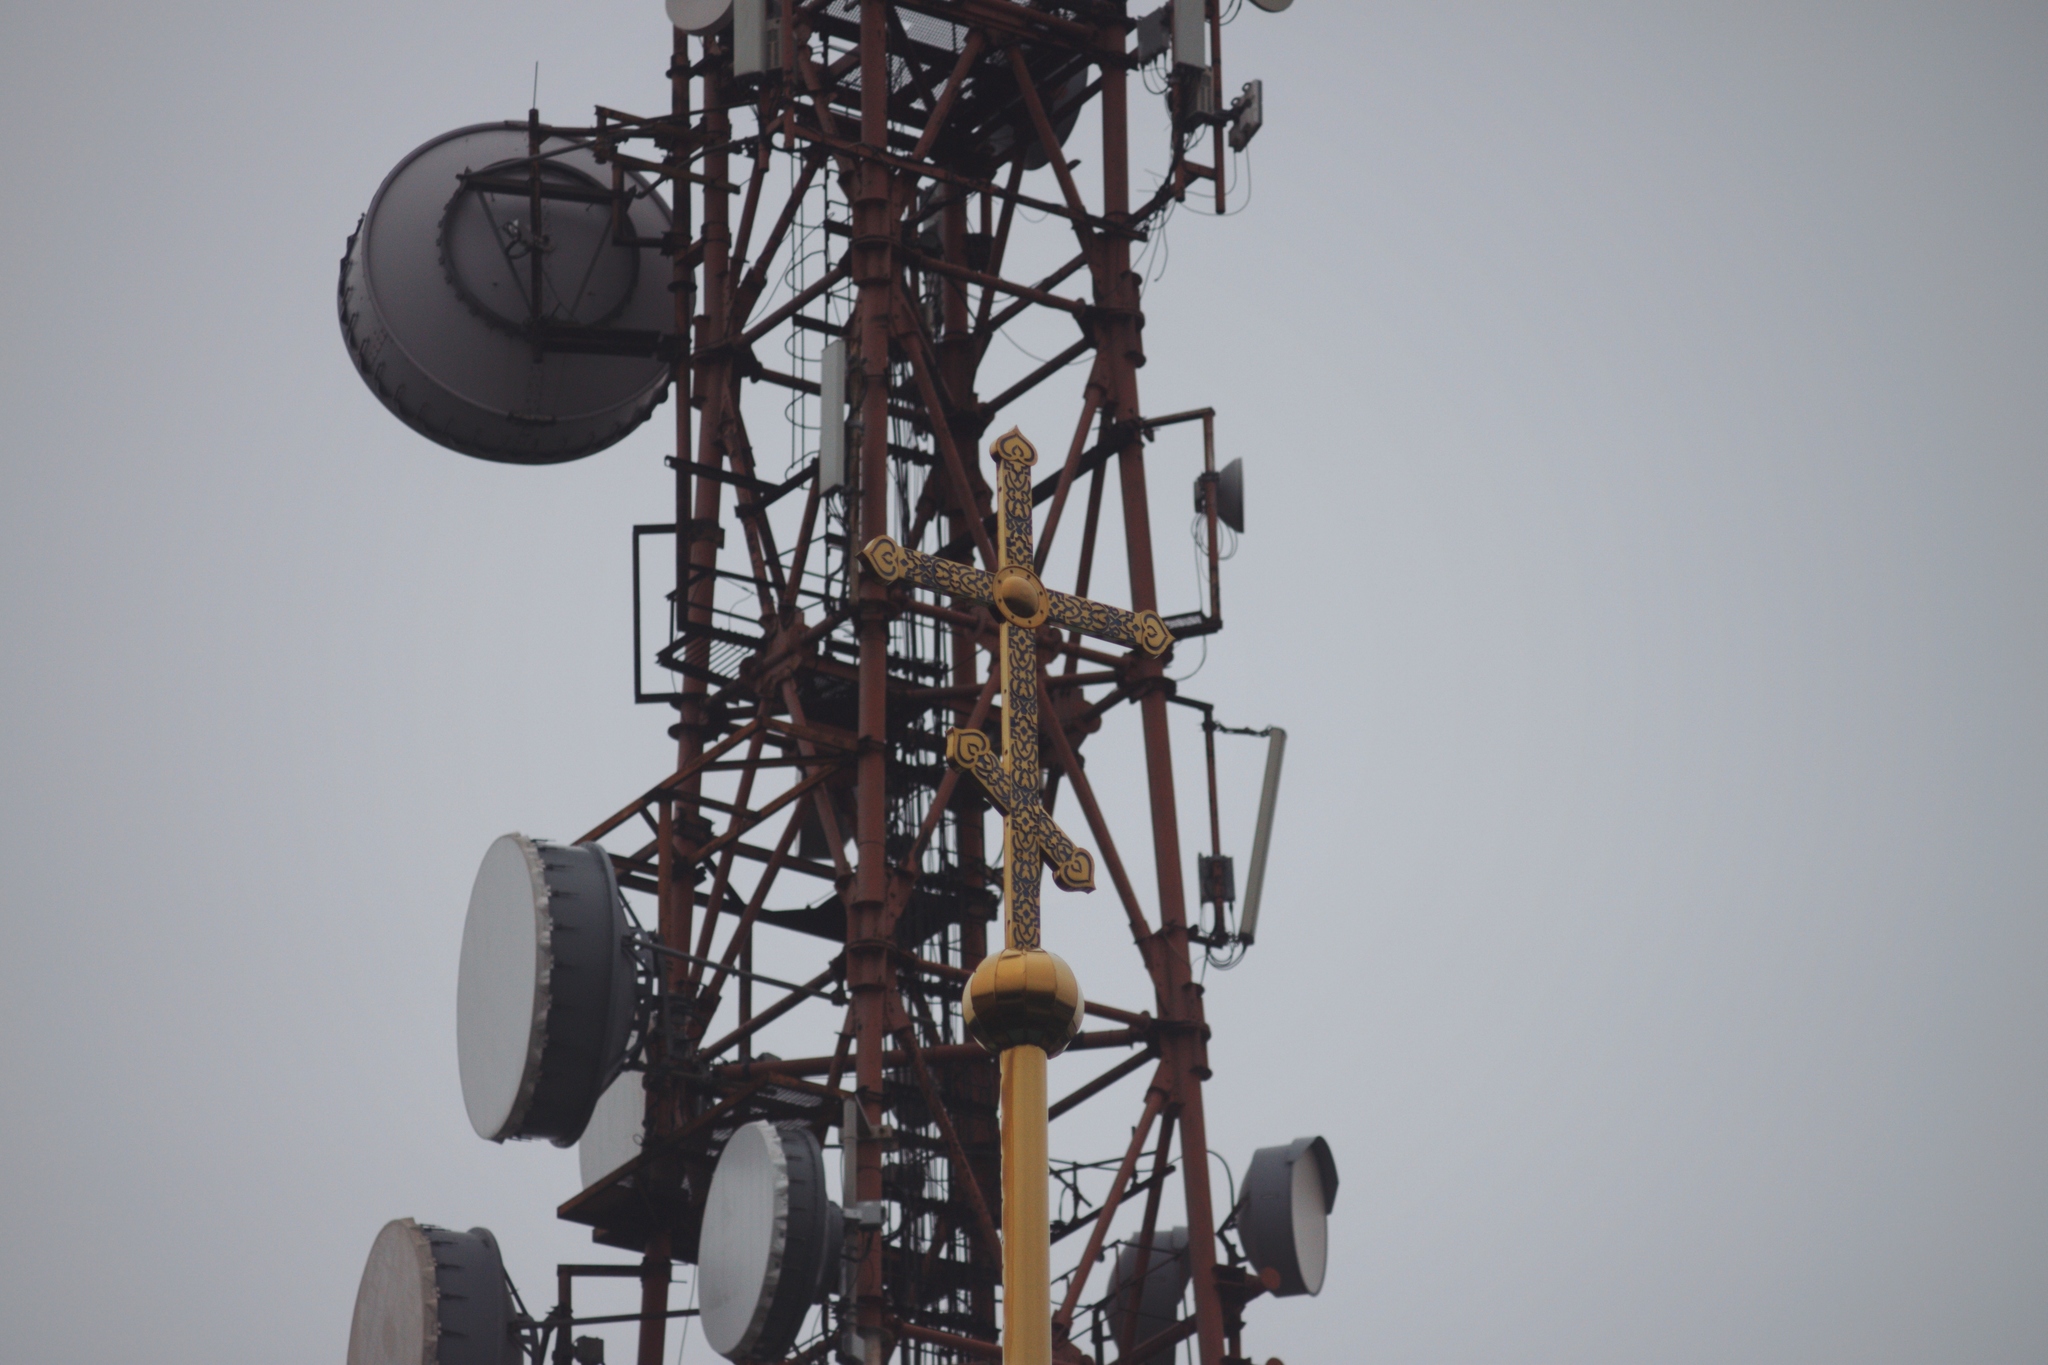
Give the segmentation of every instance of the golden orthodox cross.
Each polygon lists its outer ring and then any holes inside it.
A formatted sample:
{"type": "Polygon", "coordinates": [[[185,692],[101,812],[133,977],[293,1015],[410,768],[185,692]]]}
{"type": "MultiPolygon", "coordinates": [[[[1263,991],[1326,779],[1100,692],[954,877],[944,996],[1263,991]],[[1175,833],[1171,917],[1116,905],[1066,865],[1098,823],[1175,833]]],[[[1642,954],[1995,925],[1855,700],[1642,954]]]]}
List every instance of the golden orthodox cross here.
{"type": "Polygon", "coordinates": [[[946,754],[950,763],[975,777],[1004,817],[1005,948],[1032,949],[1041,946],[1040,891],[1041,870],[1047,867],[1063,890],[1093,890],[1093,858],[1064,833],[1044,808],[1039,795],[1037,651],[1035,628],[1048,623],[1156,656],[1165,652],[1173,638],[1156,612],[1128,611],[1044,588],[1035,571],[1031,471],[1038,453],[1014,427],[990,447],[998,468],[998,566],[994,573],[904,547],[886,536],[875,537],[861,551],[866,564],[885,582],[903,582],[994,607],[999,617],[1003,753],[998,760],[981,731],[956,728],[948,734],[946,754]]]}
{"type": "Polygon", "coordinates": [[[1040,881],[1048,864],[1057,884],[1068,890],[1093,890],[1093,859],[1052,820],[1040,797],[1037,627],[1049,623],[1158,657],[1173,641],[1162,620],[1152,611],[1130,612],[1046,589],[1035,574],[1031,469],[1038,456],[1029,441],[1013,428],[990,448],[998,467],[998,564],[993,573],[903,547],[884,535],[872,539],[860,552],[868,567],[886,583],[902,582],[992,606],[999,617],[1003,752],[998,759],[982,732],[955,727],[946,739],[948,762],[975,777],[1004,816],[1005,947],[977,965],[964,995],[964,1018],[970,1034],[1000,1055],[1003,1174],[1003,1356],[1005,1365],[1051,1365],[1050,1228],[1046,1062],[1072,1039],[1085,1007],[1077,981],[1067,965],[1041,947],[1040,881]]]}

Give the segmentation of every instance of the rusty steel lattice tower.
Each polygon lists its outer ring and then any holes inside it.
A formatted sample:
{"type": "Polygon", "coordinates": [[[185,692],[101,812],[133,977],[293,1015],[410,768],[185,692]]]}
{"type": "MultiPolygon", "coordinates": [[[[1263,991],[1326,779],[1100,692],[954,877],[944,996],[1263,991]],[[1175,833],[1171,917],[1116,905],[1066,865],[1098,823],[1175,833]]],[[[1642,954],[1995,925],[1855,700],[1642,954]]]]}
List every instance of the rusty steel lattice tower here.
{"type": "MultiPolygon", "coordinates": [[[[991,944],[1000,875],[984,836],[987,795],[945,763],[950,729],[982,730],[1000,744],[993,613],[886,581],[857,556],[874,537],[993,571],[997,525],[984,449],[1017,399],[1085,373],[1069,429],[1041,434],[1039,571],[1056,537],[1079,538],[1077,598],[1105,554],[1104,484],[1115,481],[1132,611],[1158,612],[1145,444],[1163,424],[1200,421],[1206,438],[1207,608],[1166,622],[1181,642],[1220,629],[1213,424],[1209,410],[1148,417],[1140,397],[1144,315],[1133,255],[1174,205],[1223,211],[1226,151],[1258,130],[1259,90],[1222,98],[1223,0],[1177,0],[1145,17],[1118,1],[673,0],[672,105],[661,115],[599,109],[591,126],[528,125],[530,166],[470,187],[516,194],[528,175],[537,225],[546,199],[593,201],[593,190],[542,178],[543,147],[574,146],[610,168],[612,239],[669,260],[675,327],[653,338],[606,327],[535,329],[534,349],[662,355],[674,363],[674,519],[635,534],[676,545],[666,645],[649,653],[673,687],[636,693],[676,709],[674,772],[582,836],[606,848],[621,886],[657,902],[657,969],[635,1059],[647,1095],[644,1146],[560,1209],[606,1244],[641,1252],[640,1362],[663,1361],[673,1262],[693,1261],[718,1144],[757,1118],[840,1131],[849,1235],[843,1291],[791,1359],[966,1361],[995,1356],[1002,1261],[996,1060],[962,1033],[960,990],[991,944]],[[977,386],[990,341],[1025,315],[1068,315],[1073,343],[992,396],[977,386]],[[1156,72],[1169,113],[1155,189],[1134,203],[1130,86],[1156,72]],[[844,1005],[843,1026],[808,1058],[756,1057],[756,1034],[820,996],[844,1005]],[[753,971],[755,935],[772,928],[809,936],[829,960],[807,983],[774,983],[753,971]],[[1073,238],[1066,263],[1026,281],[1010,265],[1024,232],[1073,238]],[[791,456],[768,463],[784,433],[749,432],[743,393],[779,389],[791,456]],[[1084,187],[1061,144],[1090,113],[1099,119],[1099,183],[1084,187]],[[630,211],[649,184],[668,186],[669,231],[650,239],[630,211]],[[1048,168],[1057,192],[1025,193],[1025,173],[1048,168]]],[[[1162,1360],[1188,1338],[1202,1365],[1242,1359],[1243,1306],[1278,1282],[1220,1238],[1203,1115],[1207,1027],[1190,953],[1235,941],[1219,884],[1210,928],[1191,915],[1167,708],[1192,703],[1205,716],[1214,838],[1214,715],[1175,693],[1163,659],[1043,624],[1035,631],[1045,804],[1066,797],[1140,955],[1154,998],[1133,1009],[1091,1002],[1074,1049],[1123,1055],[1052,1105],[1054,1118],[1139,1074],[1150,1079],[1123,1150],[1066,1164],[1069,1214],[1053,1235],[1086,1234],[1078,1266],[1053,1286],[1055,1359],[1162,1360]],[[1137,713],[1150,829],[1112,830],[1077,753],[1106,720],[1137,713]],[[1160,1324],[1138,1312],[1168,1179],[1184,1196],[1193,1316],[1160,1324]],[[1098,1262],[1118,1245],[1135,1252],[1121,1309],[1098,1262]]]]}

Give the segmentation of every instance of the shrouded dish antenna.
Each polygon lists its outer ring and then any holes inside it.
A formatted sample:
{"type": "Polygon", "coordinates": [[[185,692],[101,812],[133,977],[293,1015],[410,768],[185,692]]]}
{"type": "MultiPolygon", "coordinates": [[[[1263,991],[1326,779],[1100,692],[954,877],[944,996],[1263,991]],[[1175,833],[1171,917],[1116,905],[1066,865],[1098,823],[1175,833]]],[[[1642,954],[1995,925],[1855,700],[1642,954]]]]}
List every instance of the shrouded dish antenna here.
{"type": "Polygon", "coordinates": [[[347,1365],[518,1365],[524,1359],[501,1255],[491,1231],[478,1227],[462,1233],[401,1219],[386,1224],[374,1241],[358,1289],[347,1352],[347,1365]]]}
{"type": "Polygon", "coordinates": [[[442,135],[413,152],[387,176],[349,242],[339,270],[338,305],[343,337],[363,379],[392,412],[421,435],[462,453],[500,462],[549,465],[603,450],[636,428],[665,396],[672,369],[660,354],[675,321],[668,271],[647,250],[662,243],[670,212],[644,181],[629,173],[615,197],[609,168],[566,140],[543,136],[536,177],[526,124],[480,124],[442,135]]]}
{"type": "MultiPolygon", "coordinates": [[[[1157,1233],[1151,1243],[1129,1242],[1119,1251],[1113,1276],[1111,1327],[1119,1341],[1134,1346],[1173,1326],[1179,1319],[1181,1302],[1191,1279],[1187,1228],[1178,1227],[1157,1233]],[[1133,1305],[1131,1292],[1143,1260],[1143,1285],[1133,1305]]],[[[1178,1348],[1169,1345],[1152,1354],[1132,1361],[1129,1365],[1171,1365],[1178,1348]]]]}
{"type": "Polygon", "coordinates": [[[1236,1212],[1237,1227],[1246,1252],[1258,1270],[1274,1270],[1280,1278],[1275,1297],[1318,1294],[1324,1283],[1327,1260],[1327,1220],[1337,1192],[1337,1171],[1327,1142],[1320,1136],[1257,1150],[1246,1173],[1236,1212]]]}
{"type": "Polygon", "coordinates": [[[1217,511],[1219,519],[1232,530],[1242,534],[1244,530],[1244,491],[1242,458],[1233,458],[1217,475],[1217,511]]]}
{"type": "Polygon", "coordinates": [[[1254,6],[1264,11],[1276,13],[1286,10],[1294,0],[1252,0],[1254,6]]]}
{"type": "Polygon", "coordinates": [[[731,1361],[780,1360],[787,1354],[838,1255],[839,1218],[827,1197],[823,1152],[815,1136],[806,1128],[779,1129],[765,1120],[740,1126],[728,1140],[715,1168],[705,1207],[699,1249],[699,1309],[706,1341],[731,1361]]]}
{"type": "Polygon", "coordinates": [[[509,834],[492,843],[476,875],[464,929],[456,1005],[458,1058],[465,1107],[477,1133],[491,1141],[542,1137],[566,1147],[579,1139],[604,1088],[622,1061],[636,1005],[635,965],[626,944],[628,924],[608,855],[596,843],[565,847],[509,834]]]}

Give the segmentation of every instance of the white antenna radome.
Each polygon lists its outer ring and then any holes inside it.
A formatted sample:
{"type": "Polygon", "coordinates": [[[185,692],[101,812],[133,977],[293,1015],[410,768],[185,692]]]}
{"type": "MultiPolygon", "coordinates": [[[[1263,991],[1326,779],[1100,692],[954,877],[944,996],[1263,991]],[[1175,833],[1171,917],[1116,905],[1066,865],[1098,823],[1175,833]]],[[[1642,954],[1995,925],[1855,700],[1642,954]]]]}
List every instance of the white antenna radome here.
{"type": "Polygon", "coordinates": [[[1263,884],[1287,736],[1284,729],[1274,725],[1270,730],[1269,746],[1239,931],[1242,940],[1247,946],[1255,940],[1263,884]]]}

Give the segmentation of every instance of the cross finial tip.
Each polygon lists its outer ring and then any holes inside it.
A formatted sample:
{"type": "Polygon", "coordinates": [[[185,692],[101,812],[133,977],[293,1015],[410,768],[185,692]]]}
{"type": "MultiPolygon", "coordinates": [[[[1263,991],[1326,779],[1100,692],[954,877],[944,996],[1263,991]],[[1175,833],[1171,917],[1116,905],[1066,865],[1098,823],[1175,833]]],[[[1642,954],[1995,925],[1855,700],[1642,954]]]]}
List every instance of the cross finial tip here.
{"type": "Polygon", "coordinates": [[[1013,427],[993,442],[990,448],[991,457],[999,463],[1008,461],[1030,466],[1037,462],[1037,453],[1035,448],[1018,427],[1013,427]]]}

